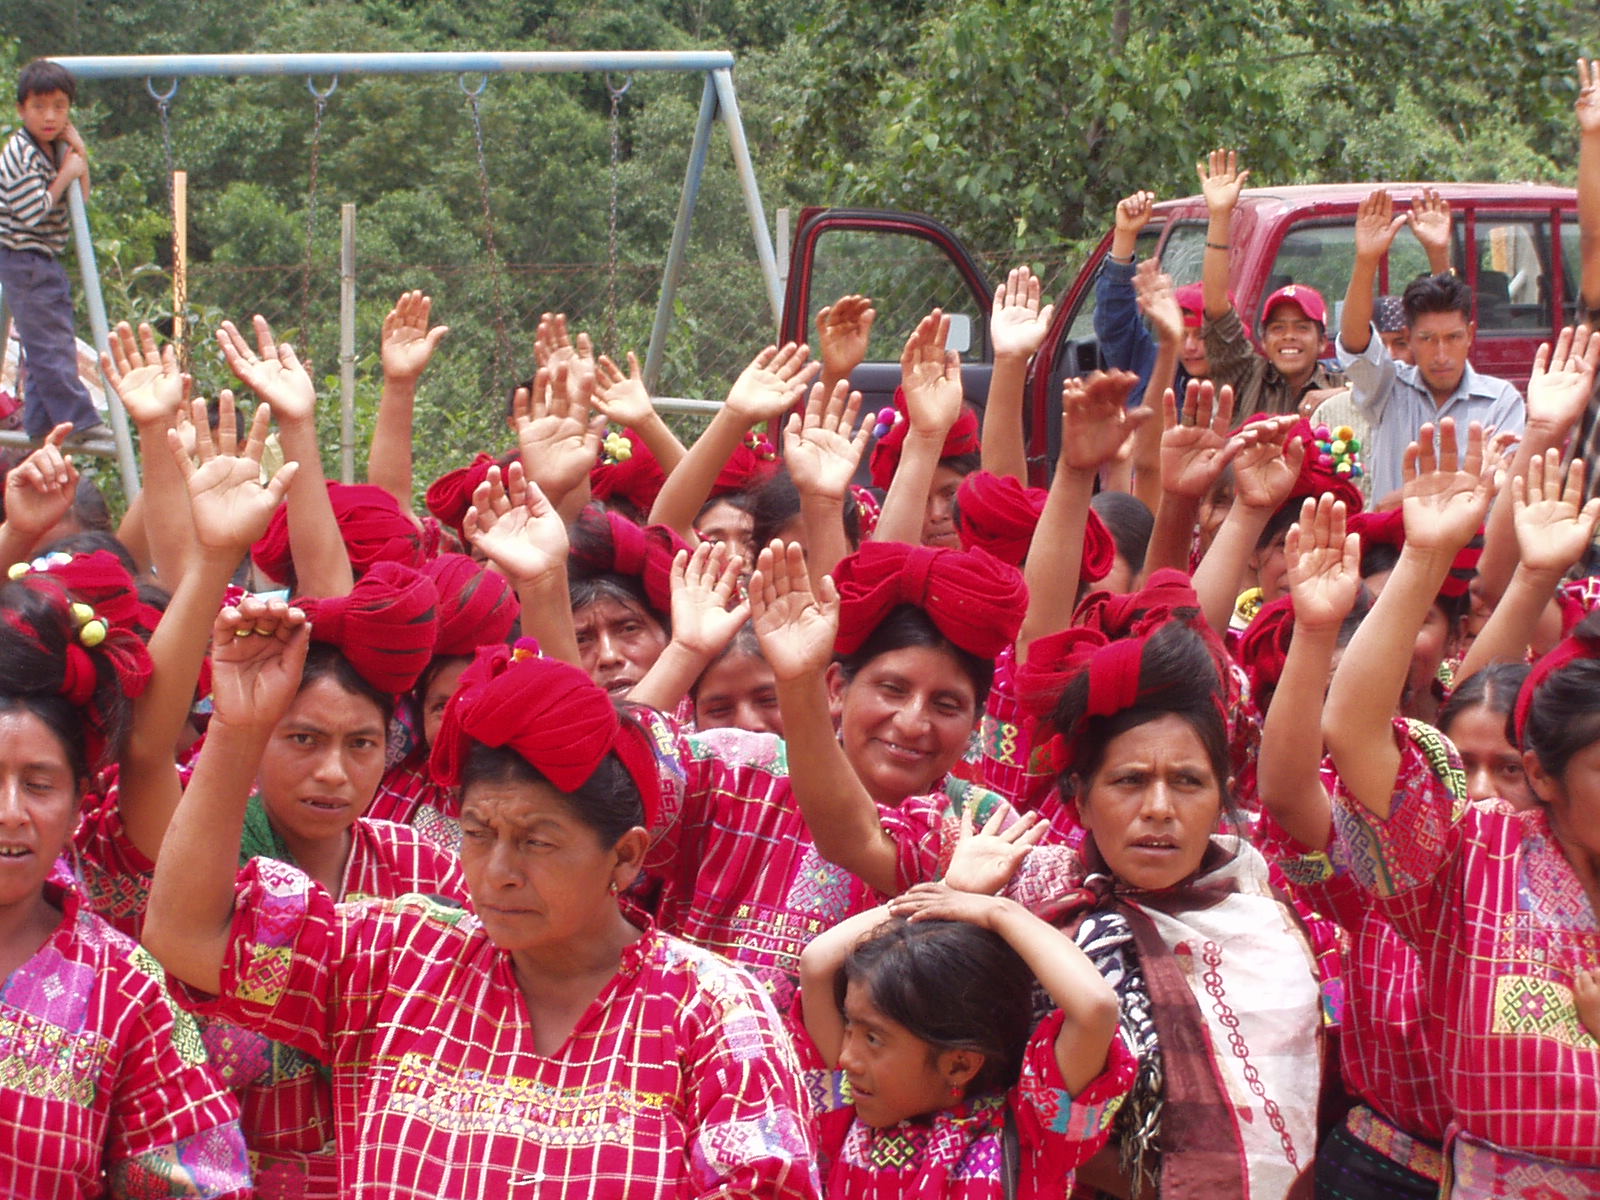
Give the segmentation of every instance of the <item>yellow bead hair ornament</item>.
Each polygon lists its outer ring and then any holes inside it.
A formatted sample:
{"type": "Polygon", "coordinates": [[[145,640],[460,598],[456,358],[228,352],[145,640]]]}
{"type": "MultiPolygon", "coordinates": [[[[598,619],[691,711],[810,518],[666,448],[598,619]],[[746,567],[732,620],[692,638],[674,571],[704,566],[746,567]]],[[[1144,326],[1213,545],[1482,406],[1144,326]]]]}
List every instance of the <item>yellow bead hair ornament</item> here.
{"type": "Polygon", "coordinates": [[[79,630],[78,636],[81,644],[87,648],[94,648],[104,642],[109,630],[106,622],[99,618],[94,618],[83,624],[79,630]]]}

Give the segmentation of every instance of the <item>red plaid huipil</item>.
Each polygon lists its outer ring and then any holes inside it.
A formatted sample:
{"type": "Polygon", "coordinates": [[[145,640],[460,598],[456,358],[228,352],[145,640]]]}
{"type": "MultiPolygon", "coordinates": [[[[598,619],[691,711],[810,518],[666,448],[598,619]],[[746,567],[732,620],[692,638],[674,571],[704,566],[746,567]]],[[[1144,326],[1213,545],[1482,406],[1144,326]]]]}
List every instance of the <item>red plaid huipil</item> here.
{"type": "Polygon", "coordinates": [[[812,1138],[794,1052],[767,997],[748,975],[715,956],[652,929],[644,932],[556,1054],[538,1054],[509,955],[496,949],[469,912],[418,897],[336,906],[322,887],[287,865],[257,858],[242,871],[222,992],[206,1008],[329,1067],[342,1196],[359,1200],[528,1195],[550,1200],[708,1195],[818,1197],[812,1138]]]}
{"type": "Polygon", "coordinates": [[[62,920],[46,942],[0,985],[0,1194],[19,1197],[245,1197],[253,1194],[236,1104],[205,1069],[205,1053],[188,1018],[175,1019],[154,958],[85,908],[75,890],[47,883],[45,896],[62,909],[62,920]]]}
{"type": "Polygon", "coordinates": [[[388,768],[365,815],[369,819],[388,821],[411,826],[430,843],[452,855],[460,855],[461,842],[459,789],[442,787],[433,780],[428,768],[428,751],[414,750],[402,761],[388,768]]]}
{"type": "Polygon", "coordinates": [[[1600,1167],[1600,1044],[1581,1024],[1573,1001],[1574,971],[1600,966],[1600,920],[1551,829],[1544,808],[1523,812],[1496,811],[1468,805],[1460,762],[1444,736],[1421,722],[1394,723],[1402,756],[1390,818],[1380,821],[1340,787],[1334,813],[1352,874],[1376,896],[1379,909],[1420,953],[1425,1001],[1440,1021],[1443,1091],[1462,1132],[1502,1148],[1591,1169],[1600,1167]]]}
{"type": "MultiPolygon", "coordinates": [[[[849,916],[883,902],[865,883],[819,856],[790,788],[786,745],[777,736],[726,728],[685,735],[658,713],[646,713],[662,774],[663,804],[646,868],[663,883],[657,918],[663,929],[735,960],[767,985],[782,1010],[792,1002],[800,952],[816,935],[849,916]]],[[[899,849],[897,886],[902,890],[940,875],[954,850],[962,807],[973,805],[980,825],[1002,800],[991,792],[952,780],[946,791],[907,799],[895,807],[879,806],[880,821],[899,849]]]]}

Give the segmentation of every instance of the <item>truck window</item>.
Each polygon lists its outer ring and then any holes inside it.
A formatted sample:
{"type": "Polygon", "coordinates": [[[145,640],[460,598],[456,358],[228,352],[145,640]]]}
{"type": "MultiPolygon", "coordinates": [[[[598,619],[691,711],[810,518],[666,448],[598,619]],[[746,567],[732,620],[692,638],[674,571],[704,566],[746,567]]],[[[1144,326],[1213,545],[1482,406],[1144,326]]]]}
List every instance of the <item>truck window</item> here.
{"type": "Polygon", "coordinates": [[[842,295],[857,293],[870,296],[877,311],[867,354],[868,362],[898,362],[907,337],[931,308],[938,306],[948,313],[968,315],[972,323],[971,346],[962,356],[963,361],[980,362],[987,358],[988,310],[976,311],[972,289],[943,249],[920,236],[876,230],[825,229],[817,239],[805,330],[811,335],[817,313],[842,295]]]}
{"type": "Polygon", "coordinates": [[[1549,330],[1552,326],[1551,301],[1552,278],[1548,266],[1549,222],[1543,219],[1495,217],[1480,213],[1475,227],[1477,267],[1476,282],[1477,325],[1479,334],[1510,334],[1549,330]]]}
{"type": "Polygon", "coordinates": [[[1163,268],[1172,278],[1176,287],[1201,282],[1207,226],[1204,221],[1188,220],[1173,223],[1171,232],[1162,248],[1161,259],[1163,268]]]}
{"type": "Polygon", "coordinates": [[[1352,223],[1344,222],[1297,226],[1287,233],[1280,244],[1271,272],[1261,285],[1262,298],[1289,284],[1309,285],[1320,292],[1331,308],[1338,308],[1347,289],[1354,262],[1354,237],[1352,223]]]}
{"type": "Polygon", "coordinates": [[[1561,226],[1561,251],[1563,267],[1563,324],[1575,324],[1585,319],[1586,315],[1581,295],[1582,281],[1582,258],[1580,246],[1580,232],[1575,218],[1570,214],[1564,214],[1561,226]]]}
{"type": "MultiPolygon", "coordinates": [[[[1085,290],[1067,331],[1067,342],[1089,342],[1095,339],[1093,320],[1097,304],[1097,289],[1092,286],[1085,290]]],[[[1153,220],[1136,236],[1135,257],[1137,263],[1155,254],[1162,228],[1158,220],[1153,220]]],[[[1045,295],[1050,295],[1048,288],[1045,295]]]]}

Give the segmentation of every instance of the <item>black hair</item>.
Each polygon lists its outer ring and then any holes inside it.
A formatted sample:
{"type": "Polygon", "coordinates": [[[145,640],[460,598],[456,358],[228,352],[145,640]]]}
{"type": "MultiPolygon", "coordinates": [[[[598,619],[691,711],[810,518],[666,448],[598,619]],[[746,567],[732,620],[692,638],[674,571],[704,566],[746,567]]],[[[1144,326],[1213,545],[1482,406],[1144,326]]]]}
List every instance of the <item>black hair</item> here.
{"type": "Polygon", "coordinates": [[[426,666],[409,694],[411,709],[417,717],[416,731],[420,739],[425,729],[426,712],[425,705],[427,694],[436,679],[447,667],[473,662],[473,655],[435,655],[426,666]]]}
{"type": "MultiPolygon", "coordinates": [[[[70,612],[71,596],[58,582],[37,573],[0,586],[0,699],[0,711],[26,710],[41,720],[60,741],[75,779],[85,779],[96,769],[113,760],[131,721],[132,705],[122,685],[107,642],[89,652],[96,676],[93,695],[86,705],[75,704],[63,694],[70,646],[78,643],[78,627],[70,612]],[[100,761],[89,761],[89,712],[104,736],[105,748],[100,761]]],[[[106,642],[129,636],[120,630],[112,630],[106,642]]]]}
{"type": "Polygon", "coordinates": [[[722,503],[747,514],[751,511],[748,493],[741,491],[729,491],[709,497],[696,513],[693,524],[697,527],[709,511],[722,503]]]}
{"type": "Polygon", "coordinates": [[[571,548],[569,559],[569,600],[573,613],[603,597],[610,597],[651,615],[670,637],[670,610],[662,611],[653,604],[640,578],[619,573],[608,568],[616,556],[612,528],[602,509],[589,505],[568,529],[571,548]]]}
{"type": "MultiPolygon", "coordinates": [[[[745,494],[746,509],[752,517],[752,545],[758,552],[780,536],[782,529],[801,515],[801,505],[799,493],[786,467],[782,467],[745,494]]],[[[845,534],[852,551],[859,549],[862,540],[860,512],[853,496],[847,495],[841,511],[845,534]]]]}
{"type": "Polygon", "coordinates": [[[603,500],[594,500],[590,502],[605,511],[616,512],[641,527],[648,523],[648,514],[630,499],[617,493],[603,500]]]}
{"type": "Polygon", "coordinates": [[[1285,538],[1288,530],[1299,518],[1302,506],[1298,500],[1293,500],[1279,507],[1268,520],[1257,540],[1255,548],[1258,552],[1267,548],[1276,540],[1285,538]]]}
{"type": "MultiPolygon", "coordinates": [[[[572,792],[561,792],[572,814],[594,832],[605,848],[614,847],[629,830],[644,825],[644,805],[638,786],[614,751],[608,751],[592,775],[572,792]]],[[[550,783],[549,779],[514,749],[472,743],[463,766],[461,784],[463,794],[475,784],[533,784],[550,783]]],[[[621,720],[631,724],[634,720],[625,712],[620,712],[621,720]]]]}
{"type": "Polygon", "coordinates": [[[72,74],[60,64],[46,58],[36,58],[25,65],[19,73],[16,90],[16,100],[19,105],[31,96],[46,94],[59,91],[65,93],[70,103],[76,99],[76,81],[72,74]]]}
{"type": "Polygon", "coordinates": [[[81,532],[58,538],[36,552],[41,556],[59,552],[74,556],[105,550],[114,555],[131,577],[137,578],[139,571],[138,565],[130,549],[114,535],[106,531],[85,529],[81,532]]]}
{"type": "MultiPolygon", "coordinates": [[[[1563,780],[1572,757],[1600,739],[1600,660],[1583,657],[1557,669],[1542,682],[1532,696],[1520,745],[1524,751],[1532,751],[1547,775],[1563,780]]],[[[1590,639],[1600,639],[1600,612],[1591,612],[1573,631],[1575,635],[1590,639]]]]}
{"type": "Polygon", "coordinates": [[[727,643],[710,661],[691,686],[688,694],[692,700],[697,700],[699,691],[706,674],[717,664],[733,654],[747,655],[765,662],[765,657],[752,623],[747,620],[727,643]]]}
{"type": "Polygon", "coordinates": [[[574,614],[603,598],[608,598],[641,612],[656,621],[669,638],[671,633],[670,614],[656,609],[650,601],[641,581],[634,577],[610,573],[603,573],[586,576],[569,575],[569,599],[571,610],[574,614]]]}
{"type": "MultiPolygon", "coordinates": [[[[1362,549],[1359,572],[1363,582],[1376,574],[1392,572],[1398,563],[1401,555],[1401,548],[1390,543],[1375,543],[1362,549]]],[[[1457,596],[1447,596],[1441,593],[1435,597],[1433,603],[1437,605],[1450,623],[1452,634],[1456,633],[1459,622],[1469,611],[1471,602],[1470,589],[1463,589],[1457,596]]],[[[1460,578],[1459,573],[1452,569],[1451,576],[1460,578]]],[[[1477,570],[1473,569],[1465,574],[1475,575],[1477,570]]],[[[1482,545],[1481,536],[1475,540],[1482,545]]]]}
{"type": "Polygon", "coordinates": [[[1088,672],[1082,672],[1067,685],[1050,720],[1056,730],[1080,730],[1074,749],[1074,767],[1058,782],[1064,797],[1071,799],[1090,781],[1103,764],[1110,742],[1129,730],[1169,715],[1181,718],[1193,729],[1205,752],[1223,799],[1224,808],[1231,813],[1234,806],[1227,785],[1230,772],[1228,730],[1221,703],[1224,693],[1217,663],[1202,636],[1179,618],[1171,620],[1150,635],[1141,656],[1137,698],[1131,706],[1109,716],[1085,716],[1089,700],[1088,672]]]}
{"type": "Polygon", "coordinates": [[[1420,316],[1437,313],[1457,312],[1470,322],[1473,306],[1473,295],[1469,286],[1451,272],[1422,276],[1409,283],[1401,297],[1408,331],[1420,316]]]}
{"type": "Polygon", "coordinates": [[[1137,497],[1130,493],[1117,490],[1106,490],[1096,493],[1091,500],[1091,507],[1104,523],[1111,535],[1117,552],[1127,563],[1135,575],[1143,570],[1149,541],[1154,525],[1154,517],[1149,508],[1137,497]]]}
{"type": "Polygon", "coordinates": [[[1476,672],[1457,687],[1438,711],[1436,727],[1448,736],[1451,725],[1464,711],[1481,706],[1506,720],[1506,739],[1514,746],[1516,742],[1513,715],[1517,697],[1531,670],[1529,664],[1517,662],[1497,662],[1476,672]]]}
{"type": "Polygon", "coordinates": [[[937,466],[949,468],[964,477],[980,469],[981,465],[981,454],[977,452],[942,457],[937,466]]]}
{"type": "Polygon", "coordinates": [[[324,678],[329,678],[346,692],[369,700],[379,708],[386,729],[394,714],[396,697],[375,687],[359,674],[346,656],[333,644],[312,641],[308,651],[299,688],[302,692],[313,683],[324,678]]]}
{"type": "Polygon", "coordinates": [[[983,1055],[983,1064],[967,1085],[968,1095],[1002,1092],[1016,1083],[1032,1023],[1034,976],[1021,956],[998,934],[964,921],[909,921],[892,918],[853,949],[835,978],[835,997],[842,1014],[849,983],[863,985],[875,1009],[931,1046],[930,1059],[943,1050],[967,1050],[983,1055]]]}
{"type": "Polygon", "coordinates": [[[855,652],[837,659],[844,678],[848,683],[871,661],[884,654],[910,647],[925,647],[944,650],[951,654],[974,687],[976,712],[981,713],[993,682],[994,662],[961,649],[944,636],[922,608],[907,602],[892,609],[855,652]]]}

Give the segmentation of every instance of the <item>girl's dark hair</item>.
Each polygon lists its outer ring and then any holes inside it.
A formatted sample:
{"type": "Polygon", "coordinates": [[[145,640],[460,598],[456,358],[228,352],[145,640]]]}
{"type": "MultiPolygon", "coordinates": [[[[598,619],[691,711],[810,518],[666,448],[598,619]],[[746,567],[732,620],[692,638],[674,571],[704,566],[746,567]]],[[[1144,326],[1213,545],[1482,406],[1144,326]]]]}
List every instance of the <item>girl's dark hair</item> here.
{"type": "MultiPolygon", "coordinates": [[[[1386,543],[1377,543],[1362,550],[1359,572],[1363,582],[1375,574],[1392,571],[1399,562],[1401,551],[1399,547],[1386,543]]],[[[1464,589],[1459,596],[1438,595],[1434,601],[1449,621],[1453,635],[1457,630],[1457,625],[1470,609],[1470,592],[1464,589]]]]}
{"type": "MultiPolygon", "coordinates": [[[[78,628],[70,613],[70,598],[61,586],[37,574],[0,586],[0,711],[24,710],[39,718],[61,743],[75,778],[82,779],[114,758],[131,721],[132,706],[122,686],[111,653],[99,648],[88,652],[96,674],[95,690],[87,705],[78,706],[63,695],[69,647],[78,641],[78,628]],[[90,723],[86,710],[105,739],[100,761],[90,761],[90,723]]],[[[132,637],[121,630],[112,630],[111,638],[132,637]]]]}
{"type": "Polygon", "coordinates": [[[75,556],[103,550],[112,553],[132,577],[138,578],[139,568],[131,552],[126,545],[107,530],[87,529],[59,538],[38,551],[39,556],[55,553],[64,553],[75,556]]]}
{"type": "Polygon", "coordinates": [[[1074,765],[1060,782],[1062,793],[1070,799],[1103,765],[1109,744],[1122,733],[1169,715],[1181,718],[1193,729],[1204,749],[1227,810],[1232,813],[1233,800],[1228,791],[1229,763],[1228,730],[1222,706],[1223,689],[1216,662],[1201,635],[1180,620],[1171,620],[1153,633],[1142,652],[1137,699],[1133,705],[1110,716],[1085,716],[1089,698],[1089,674],[1083,671],[1067,685],[1052,715],[1052,724],[1059,730],[1079,730],[1073,753],[1074,765]]]}
{"type": "Polygon", "coordinates": [[[1258,551],[1266,549],[1276,540],[1285,537],[1289,528],[1299,519],[1301,505],[1297,502],[1292,501],[1283,505],[1269,518],[1257,540],[1255,548],[1258,551]]]}
{"type": "Polygon", "coordinates": [[[952,470],[964,477],[980,469],[981,465],[981,455],[976,452],[947,456],[940,459],[938,465],[952,470]]]}
{"type": "Polygon", "coordinates": [[[1114,490],[1107,490],[1096,493],[1091,500],[1091,507],[1101,519],[1110,533],[1117,551],[1136,575],[1143,570],[1149,541],[1154,525],[1154,516],[1146,505],[1131,493],[1114,490]]]}
{"type": "MultiPolygon", "coordinates": [[[[1520,748],[1534,753],[1544,771],[1554,778],[1562,779],[1573,756],[1600,739],[1600,660],[1586,658],[1576,660],[1556,670],[1540,684],[1530,704],[1520,748]]],[[[1600,610],[1587,615],[1573,632],[1585,638],[1600,639],[1600,610]]]]}
{"type": "Polygon", "coordinates": [[[642,527],[648,524],[648,514],[629,498],[618,494],[614,494],[604,500],[592,500],[591,503],[599,506],[602,510],[616,512],[642,527]]]}
{"type": "Polygon", "coordinates": [[[749,493],[741,491],[732,491],[710,496],[697,512],[693,523],[696,528],[710,510],[719,505],[725,504],[741,512],[750,513],[749,493]]]}
{"type": "Polygon", "coordinates": [[[902,604],[893,609],[855,652],[837,659],[844,678],[848,683],[873,659],[896,650],[912,647],[927,647],[948,651],[974,686],[976,710],[982,711],[993,681],[994,662],[966,651],[950,642],[938,629],[924,610],[914,604],[902,604]]]}
{"type": "Polygon", "coordinates": [[[569,576],[569,600],[573,614],[602,598],[608,598],[647,614],[660,624],[664,632],[670,637],[670,613],[663,613],[652,605],[640,580],[635,577],[605,573],[582,577],[575,575],[569,576]]]}
{"type": "Polygon", "coordinates": [[[852,981],[863,986],[878,1011],[930,1045],[930,1059],[943,1050],[969,1050],[983,1055],[983,1064],[967,1086],[971,1095],[1004,1091],[1016,1082],[1032,1024],[1034,976],[1020,955],[999,935],[963,921],[910,922],[898,918],[887,922],[852,950],[835,979],[835,999],[842,1013],[847,988],[852,981]]]}
{"type": "Polygon", "coordinates": [[[330,679],[346,692],[369,700],[379,708],[386,728],[394,714],[396,697],[375,687],[359,674],[347,658],[335,645],[312,641],[308,651],[299,688],[302,692],[313,683],[324,678],[330,679]]]}
{"type": "MultiPolygon", "coordinates": [[[[752,543],[757,551],[769,545],[785,526],[800,516],[801,506],[799,493],[787,470],[784,466],[745,494],[745,507],[752,517],[752,543]]],[[[852,551],[859,548],[861,541],[860,513],[852,496],[847,495],[841,511],[845,534],[852,551]]]]}
{"type": "MultiPolygon", "coordinates": [[[[643,801],[637,785],[615,752],[608,751],[591,777],[573,791],[562,793],[573,815],[594,832],[604,847],[611,848],[631,829],[645,825],[643,801]]],[[[549,784],[549,779],[514,749],[474,743],[469,750],[462,772],[461,783],[463,794],[475,784],[549,784]]],[[[626,723],[634,720],[625,712],[621,716],[626,723]]]]}
{"type": "Polygon", "coordinates": [[[715,655],[689,689],[690,699],[697,699],[699,690],[707,672],[714,666],[733,654],[747,655],[765,662],[765,657],[752,623],[747,621],[737,631],[719,653],[715,655]]]}
{"type": "Polygon", "coordinates": [[[1515,746],[1515,736],[1512,718],[1517,697],[1531,670],[1527,663],[1499,662],[1480,670],[1461,683],[1441,707],[1437,715],[1436,728],[1447,735],[1452,724],[1463,712],[1481,705],[1491,713],[1506,718],[1506,739],[1515,746]]]}

